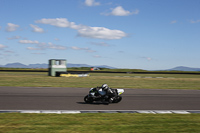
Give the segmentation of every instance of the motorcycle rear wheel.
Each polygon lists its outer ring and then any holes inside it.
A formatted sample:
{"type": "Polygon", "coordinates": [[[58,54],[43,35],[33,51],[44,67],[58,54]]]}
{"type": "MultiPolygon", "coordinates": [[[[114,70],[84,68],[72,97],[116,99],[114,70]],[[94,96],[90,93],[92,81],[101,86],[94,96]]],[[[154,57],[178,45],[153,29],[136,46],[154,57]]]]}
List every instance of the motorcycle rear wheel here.
{"type": "Polygon", "coordinates": [[[88,97],[88,96],[87,94],[84,98],[85,103],[93,103],[93,102],[92,98],[88,97]]]}

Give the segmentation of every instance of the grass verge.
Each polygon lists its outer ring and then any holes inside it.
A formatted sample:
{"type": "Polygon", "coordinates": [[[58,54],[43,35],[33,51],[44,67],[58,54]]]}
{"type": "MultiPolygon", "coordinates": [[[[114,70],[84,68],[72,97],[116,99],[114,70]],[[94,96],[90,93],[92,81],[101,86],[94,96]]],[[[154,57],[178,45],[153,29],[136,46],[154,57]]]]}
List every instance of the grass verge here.
{"type": "Polygon", "coordinates": [[[73,77],[53,77],[47,76],[47,72],[0,72],[0,86],[15,86],[36,87],[74,87],[87,88],[99,86],[105,83],[109,84],[112,88],[123,88],[154,89],[196,89],[200,90],[200,75],[175,74],[119,74],[97,73],[92,73],[91,72],[90,77],[79,77],[81,78],[73,77]]]}
{"type": "Polygon", "coordinates": [[[44,132],[42,133],[51,132],[69,132],[73,133],[78,132],[124,132],[126,133],[137,132],[169,132],[200,132],[200,114],[159,114],[129,114],[127,113],[123,114],[119,113],[115,114],[100,114],[102,113],[94,114],[26,114],[10,113],[8,114],[0,114],[0,128],[2,133],[7,132],[11,133],[14,132],[16,133],[21,132],[44,132]]]}

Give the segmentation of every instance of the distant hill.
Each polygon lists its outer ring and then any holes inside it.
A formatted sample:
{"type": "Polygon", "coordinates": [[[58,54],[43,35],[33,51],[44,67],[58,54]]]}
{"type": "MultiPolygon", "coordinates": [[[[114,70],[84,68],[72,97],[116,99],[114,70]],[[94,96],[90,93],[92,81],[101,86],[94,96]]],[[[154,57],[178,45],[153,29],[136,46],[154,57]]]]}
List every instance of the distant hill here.
{"type": "MultiPolygon", "coordinates": [[[[11,68],[48,68],[48,64],[45,63],[41,64],[33,64],[25,65],[21,63],[9,63],[5,65],[0,65],[0,67],[11,68]]],[[[98,65],[94,66],[86,64],[77,64],[67,63],[67,67],[70,68],[75,67],[79,68],[80,67],[91,67],[106,68],[113,69],[117,69],[117,68],[105,65],[98,65]]],[[[200,68],[194,68],[182,66],[179,66],[171,69],[167,69],[167,71],[200,71],[200,68]]]]}
{"type": "Polygon", "coordinates": [[[4,66],[1,67],[12,68],[27,68],[27,66],[23,64],[19,63],[9,63],[4,66]]]}
{"type": "Polygon", "coordinates": [[[29,63],[28,68],[48,68],[48,64],[42,63],[44,64],[30,64],[29,63]]]}
{"type": "MultiPolygon", "coordinates": [[[[48,68],[48,64],[42,63],[44,64],[33,64],[25,65],[21,63],[9,63],[5,65],[0,65],[0,67],[11,68],[48,68]]],[[[76,67],[93,67],[104,68],[115,69],[115,67],[108,66],[106,65],[99,65],[95,66],[84,64],[75,64],[67,63],[67,67],[69,68],[76,67]]]]}
{"type": "Polygon", "coordinates": [[[167,70],[174,71],[172,70],[177,71],[200,71],[200,68],[194,68],[182,66],[179,66],[171,69],[169,69],[167,70]]]}
{"type": "Polygon", "coordinates": [[[74,67],[93,67],[91,65],[83,64],[75,64],[67,63],[67,67],[69,68],[74,67]]]}

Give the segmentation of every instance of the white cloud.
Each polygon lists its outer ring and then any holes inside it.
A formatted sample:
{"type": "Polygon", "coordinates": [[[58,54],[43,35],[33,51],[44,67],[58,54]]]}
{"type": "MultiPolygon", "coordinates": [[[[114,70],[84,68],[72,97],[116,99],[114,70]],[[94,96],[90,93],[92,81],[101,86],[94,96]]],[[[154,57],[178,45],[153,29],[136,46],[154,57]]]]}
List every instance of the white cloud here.
{"type": "Polygon", "coordinates": [[[71,49],[76,50],[83,50],[90,53],[97,52],[94,50],[89,49],[91,48],[82,48],[74,46],[70,47],[71,49]]]}
{"type": "Polygon", "coordinates": [[[149,57],[145,58],[150,61],[151,60],[153,59],[149,57]]]}
{"type": "Polygon", "coordinates": [[[95,0],[85,0],[85,5],[88,6],[99,6],[100,4],[100,2],[95,2],[95,0]]]}
{"type": "Polygon", "coordinates": [[[65,46],[54,44],[50,42],[48,43],[41,42],[34,40],[36,41],[28,40],[20,40],[19,43],[26,44],[36,44],[36,47],[27,47],[28,50],[41,50],[50,49],[63,50],[67,49],[65,46]]]}
{"type": "Polygon", "coordinates": [[[116,16],[128,16],[134,14],[138,14],[139,12],[139,11],[137,8],[136,10],[131,12],[127,10],[125,10],[122,6],[118,6],[115,8],[110,10],[112,11],[109,13],[102,13],[102,15],[106,15],[107,16],[111,15],[116,16]]]}
{"type": "Polygon", "coordinates": [[[200,21],[200,20],[195,20],[197,21],[191,20],[190,19],[190,23],[199,23],[200,21]]]}
{"type": "Polygon", "coordinates": [[[81,50],[81,48],[74,46],[72,46],[71,49],[76,50],[81,50]]]}
{"type": "Polygon", "coordinates": [[[43,50],[40,48],[28,47],[26,48],[29,50],[43,50]]]}
{"type": "Polygon", "coordinates": [[[0,44],[0,50],[5,48],[8,47],[2,44],[0,44]]]}
{"type": "Polygon", "coordinates": [[[151,57],[140,57],[149,61],[153,60],[152,59],[151,57]]]}
{"type": "Polygon", "coordinates": [[[29,25],[33,28],[33,32],[37,32],[42,33],[44,32],[44,30],[36,25],[31,24],[29,25]]]}
{"type": "Polygon", "coordinates": [[[6,31],[10,32],[15,31],[16,31],[19,26],[20,25],[18,25],[11,23],[7,23],[6,31]]]}
{"type": "Polygon", "coordinates": [[[170,22],[171,24],[178,23],[176,22],[178,21],[174,20],[170,22]]]}
{"type": "Polygon", "coordinates": [[[64,46],[54,44],[50,42],[49,42],[46,47],[51,49],[64,50],[67,48],[64,46]]]}
{"type": "Polygon", "coordinates": [[[101,58],[101,56],[99,55],[94,55],[93,57],[97,58],[101,58]]]}
{"type": "Polygon", "coordinates": [[[131,12],[133,14],[139,14],[139,10],[137,8],[136,10],[131,12]]]}
{"type": "Polygon", "coordinates": [[[36,41],[28,40],[19,40],[19,43],[26,44],[39,44],[39,42],[35,40],[36,41]]]}
{"type": "Polygon", "coordinates": [[[34,21],[37,23],[46,24],[47,24],[59,27],[63,27],[64,28],[73,26],[74,23],[73,22],[69,22],[66,18],[62,18],[50,19],[42,18],[44,19],[34,21]]]}
{"type": "Polygon", "coordinates": [[[83,27],[79,29],[78,30],[78,36],[91,38],[102,39],[112,40],[113,39],[120,39],[127,36],[128,35],[124,32],[119,30],[113,30],[103,27],[93,27],[85,26],[87,27],[83,27]]]}
{"type": "Polygon", "coordinates": [[[39,23],[52,25],[57,27],[68,28],[74,29],[77,30],[78,34],[78,36],[90,38],[101,39],[106,39],[110,40],[115,39],[120,39],[127,36],[128,35],[124,32],[119,30],[113,30],[103,27],[93,27],[82,25],[77,25],[73,22],[69,22],[66,18],[47,19],[43,18],[45,19],[38,20],[34,22],[39,23]]]}

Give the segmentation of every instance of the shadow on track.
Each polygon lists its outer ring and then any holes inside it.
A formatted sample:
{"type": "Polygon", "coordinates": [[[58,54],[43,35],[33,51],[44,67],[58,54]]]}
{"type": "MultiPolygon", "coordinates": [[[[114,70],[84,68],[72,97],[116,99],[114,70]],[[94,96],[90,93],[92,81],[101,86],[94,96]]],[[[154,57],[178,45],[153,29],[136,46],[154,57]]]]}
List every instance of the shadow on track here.
{"type": "Polygon", "coordinates": [[[90,103],[80,102],[76,102],[79,104],[85,104],[89,105],[87,104],[94,105],[109,105],[109,103],[96,102],[90,103]]]}

